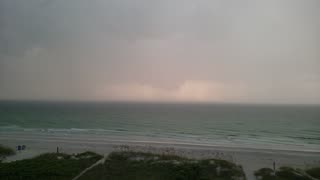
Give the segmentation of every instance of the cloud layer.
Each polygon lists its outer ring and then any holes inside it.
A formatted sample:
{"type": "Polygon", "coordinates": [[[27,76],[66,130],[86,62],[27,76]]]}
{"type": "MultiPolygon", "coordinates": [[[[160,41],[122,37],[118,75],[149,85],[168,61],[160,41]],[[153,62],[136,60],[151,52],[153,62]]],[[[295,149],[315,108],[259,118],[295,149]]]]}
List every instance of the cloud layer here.
{"type": "Polygon", "coordinates": [[[231,102],[276,103],[320,103],[320,20],[320,1],[316,0],[303,1],[297,0],[267,0],[261,1],[247,0],[243,1],[231,0],[168,0],[158,1],[140,0],[136,1],[126,0],[112,0],[108,1],[98,0],[31,0],[27,1],[11,0],[1,0],[0,8],[0,99],[93,100],[178,101],[214,102],[218,101],[231,102]]]}

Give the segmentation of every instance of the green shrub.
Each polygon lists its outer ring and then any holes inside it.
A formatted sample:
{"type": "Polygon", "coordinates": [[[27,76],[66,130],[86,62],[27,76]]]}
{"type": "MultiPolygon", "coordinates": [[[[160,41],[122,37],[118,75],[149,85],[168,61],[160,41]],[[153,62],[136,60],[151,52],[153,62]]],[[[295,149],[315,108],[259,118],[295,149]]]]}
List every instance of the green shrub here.
{"type": "Polygon", "coordinates": [[[169,180],[191,180],[196,179],[211,180],[209,179],[229,180],[235,177],[241,177],[245,179],[244,173],[241,167],[227,161],[214,159],[200,160],[189,159],[173,155],[156,154],[136,152],[113,152],[108,157],[104,164],[97,166],[89,171],[80,178],[80,180],[95,179],[104,180],[102,179],[125,180],[135,179],[144,180],[160,180],[164,179],[169,180]],[[220,172],[216,172],[218,167],[220,168],[220,172]]]}
{"type": "MultiPolygon", "coordinates": [[[[45,180],[57,179],[62,180],[71,179],[81,172],[83,170],[99,160],[102,156],[94,153],[90,153],[91,156],[88,158],[76,158],[70,155],[61,153],[48,153],[37,156],[31,159],[27,159],[8,163],[0,163],[0,179],[11,179],[9,180],[21,179],[40,180],[47,179],[45,180]]],[[[89,153],[85,152],[85,156],[89,153]]],[[[84,154],[79,154],[80,156],[84,154]]]]}
{"type": "Polygon", "coordinates": [[[316,178],[320,179],[320,167],[315,168],[307,169],[306,172],[313,177],[316,178]]]}
{"type": "Polygon", "coordinates": [[[300,169],[296,169],[291,167],[280,167],[274,174],[273,170],[269,168],[263,168],[257,171],[255,171],[254,175],[261,178],[261,180],[311,180],[313,179],[309,176],[318,177],[320,168],[316,168],[310,169],[305,171],[300,169]]]}
{"type": "Polygon", "coordinates": [[[12,149],[8,147],[1,145],[0,146],[0,157],[3,157],[13,155],[15,154],[15,151],[12,149]]]}
{"type": "Polygon", "coordinates": [[[282,179],[295,180],[312,180],[312,179],[304,175],[302,171],[298,169],[296,169],[289,167],[281,167],[280,169],[276,171],[276,176],[282,178],[282,179]]]}

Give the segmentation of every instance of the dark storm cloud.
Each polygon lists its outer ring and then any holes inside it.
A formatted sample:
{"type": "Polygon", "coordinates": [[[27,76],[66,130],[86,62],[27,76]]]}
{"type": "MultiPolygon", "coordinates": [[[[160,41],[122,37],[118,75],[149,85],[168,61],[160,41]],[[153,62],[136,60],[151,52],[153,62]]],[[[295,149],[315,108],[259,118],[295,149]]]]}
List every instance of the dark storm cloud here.
{"type": "Polygon", "coordinates": [[[320,40],[319,1],[277,0],[266,1],[206,0],[199,1],[185,0],[168,0],[158,1],[142,0],[138,1],[120,0],[88,0],[30,0],[26,1],[14,0],[2,0],[0,6],[0,99],[40,99],[111,100],[182,101],[226,101],[292,103],[320,103],[320,97],[320,40]]]}

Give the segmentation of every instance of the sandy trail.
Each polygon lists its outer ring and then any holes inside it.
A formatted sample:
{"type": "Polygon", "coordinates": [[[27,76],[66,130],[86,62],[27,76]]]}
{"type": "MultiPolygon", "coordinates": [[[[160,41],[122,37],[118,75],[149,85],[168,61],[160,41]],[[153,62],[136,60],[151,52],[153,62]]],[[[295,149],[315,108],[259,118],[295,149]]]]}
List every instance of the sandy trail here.
{"type": "Polygon", "coordinates": [[[78,179],[84,174],[93,168],[100,164],[104,164],[105,161],[107,157],[108,156],[104,156],[103,158],[92,165],[84,170],[80,173],[74,178],[71,180],[77,180],[78,179]]]}

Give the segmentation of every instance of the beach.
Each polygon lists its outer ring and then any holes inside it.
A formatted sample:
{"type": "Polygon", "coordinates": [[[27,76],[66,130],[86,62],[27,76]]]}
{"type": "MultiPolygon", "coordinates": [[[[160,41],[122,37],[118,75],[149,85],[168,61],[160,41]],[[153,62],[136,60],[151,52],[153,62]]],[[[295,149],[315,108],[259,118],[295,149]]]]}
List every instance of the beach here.
{"type": "Polygon", "coordinates": [[[295,150],[273,149],[272,148],[266,149],[235,147],[227,147],[204,144],[192,144],[175,142],[159,142],[147,140],[127,139],[112,137],[93,136],[83,135],[72,136],[65,134],[53,134],[49,135],[45,132],[41,133],[19,132],[21,133],[7,133],[5,134],[1,134],[0,139],[1,143],[15,149],[17,145],[26,145],[26,150],[18,152],[13,156],[7,158],[6,161],[13,161],[33,157],[42,153],[51,152],[56,152],[57,147],[59,147],[59,151],[70,154],[74,153],[78,153],[86,151],[93,151],[107,156],[111,151],[132,151],[173,154],[190,158],[200,159],[209,158],[223,159],[242,165],[248,179],[253,180],[254,178],[253,173],[254,171],[264,167],[273,168],[273,162],[275,162],[276,168],[282,166],[288,166],[300,168],[307,168],[317,166],[320,164],[320,151],[299,151],[295,150]]]}

